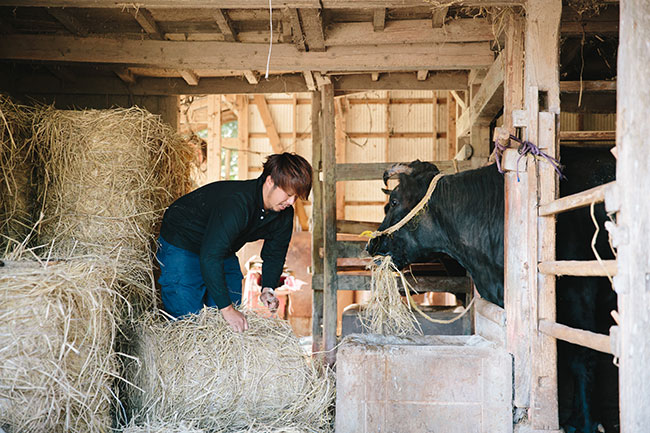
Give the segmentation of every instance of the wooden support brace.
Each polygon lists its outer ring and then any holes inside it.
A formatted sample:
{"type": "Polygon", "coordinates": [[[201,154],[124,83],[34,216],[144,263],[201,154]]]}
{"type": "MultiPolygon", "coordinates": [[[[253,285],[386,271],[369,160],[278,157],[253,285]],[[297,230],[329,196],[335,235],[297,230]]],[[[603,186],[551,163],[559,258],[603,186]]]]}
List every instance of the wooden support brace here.
{"type": "Polygon", "coordinates": [[[225,11],[221,9],[216,9],[214,13],[214,17],[220,31],[224,35],[224,40],[229,42],[233,42],[237,40],[232,23],[229,17],[225,11]]]}
{"type": "Polygon", "coordinates": [[[164,36],[160,30],[151,12],[148,9],[142,8],[130,11],[131,13],[136,20],[140,25],[145,32],[149,35],[151,39],[162,40],[164,39],[164,36]]]}
{"type": "Polygon", "coordinates": [[[304,71],[303,74],[308,90],[312,91],[316,91],[317,90],[317,86],[313,75],[311,71],[304,71]]]}
{"type": "Polygon", "coordinates": [[[265,97],[262,95],[254,95],[254,101],[258,108],[259,112],[264,124],[269,141],[274,153],[282,153],[283,149],[281,145],[280,138],[276,128],[265,97]]]}
{"type": "Polygon", "coordinates": [[[114,69],[115,74],[125,83],[128,84],[135,84],[136,82],[136,78],[132,72],[129,68],[125,68],[119,67],[114,69]]]}
{"type": "Polygon", "coordinates": [[[449,7],[447,6],[448,7],[443,7],[434,9],[432,12],[432,19],[431,23],[433,28],[442,28],[445,22],[449,7]]]}
{"type": "Polygon", "coordinates": [[[550,275],[561,276],[565,275],[570,276],[615,276],[617,273],[617,265],[616,260],[605,260],[599,261],[595,260],[587,261],[544,261],[539,263],[538,269],[541,274],[550,275]]]}
{"type": "Polygon", "coordinates": [[[249,84],[255,85],[259,83],[259,75],[257,72],[250,70],[244,70],[244,75],[249,84]]]}
{"type": "Polygon", "coordinates": [[[89,30],[78,20],[69,12],[63,9],[57,8],[48,8],[47,10],[49,14],[62,24],[69,32],[77,36],[86,36],[89,34],[89,30]]]}
{"type": "Polygon", "coordinates": [[[418,70],[417,73],[417,80],[420,81],[425,81],[427,78],[429,71],[427,70],[418,70]]]}
{"type": "Polygon", "coordinates": [[[373,12],[373,30],[376,32],[383,31],[385,27],[386,9],[384,8],[378,8],[380,9],[375,9],[373,12]]]}
{"type": "Polygon", "coordinates": [[[612,354],[610,336],[573,328],[547,320],[539,320],[539,331],[554,338],[602,352],[612,354]]]}
{"type": "Polygon", "coordinates": [[[287,12],[290,20],[292,32],[293,42],[297,49],[302,52],[306,51],[305,40],[297,8],[289,8],[287,12]]]}
{"type": "Polygon", "coordinates": [[[193,86],[197,86],[199,83],[200,77],[192,70],[186,69],[188,70],[181,70],[179,71],[182,77],[188,85],[193,86]]]}

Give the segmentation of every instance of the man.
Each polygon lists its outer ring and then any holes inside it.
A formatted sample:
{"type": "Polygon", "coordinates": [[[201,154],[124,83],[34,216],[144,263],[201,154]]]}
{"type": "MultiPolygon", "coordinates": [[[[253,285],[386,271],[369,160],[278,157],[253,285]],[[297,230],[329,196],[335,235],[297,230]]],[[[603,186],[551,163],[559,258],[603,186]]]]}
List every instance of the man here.
{"type": "Polygon", "coordinates": [[[261,301],[272,310],[277,309],[278,301],[272,290],[278,285],[293,229],[293,205],[297,197],[307,199],[312,183],[312,168],[304,158],[295,154],[283,153],[269,156],[263,166],[263,172],[259,179],[212,182],[176,200],[165,212],[161,228],[157,258],[161,266],[160,284],[163,304],[166,311],[175,317],[199,312],[204,305],[219,308],[226,322],[237,332],[249,329],[245,316],[232,306],[241,303],[242,289],[242,273],[235,253],[247,242],[264,239],[261,255],[263,260],[261,301]]]}

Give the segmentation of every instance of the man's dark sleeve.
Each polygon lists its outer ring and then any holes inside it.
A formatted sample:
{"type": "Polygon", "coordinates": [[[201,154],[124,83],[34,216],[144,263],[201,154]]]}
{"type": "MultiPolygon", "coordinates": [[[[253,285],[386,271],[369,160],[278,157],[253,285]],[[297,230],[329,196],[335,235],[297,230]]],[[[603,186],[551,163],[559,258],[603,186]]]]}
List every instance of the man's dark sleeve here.
{"type": "Polygon", "coordinates": [[[262,287],[276,288],[280,278],[291,238],[293,229],[293,208],[288,208],[278,222],[278,225],[265,239],[261,254],[263,260],[262,279],[262,287]]]}
{"type": "Polygon", "coordinates": [[[222,207],[213,211],[210,217],[206,231],[202,241],[200,256],[200,262],[201,272],[209,294],[219,309],[225,308],[231,304],[225,279],[223,260],[233,254],[231,247],[236,238],[245,228],[249,218],[248,211],[242,203],[236,199],[226,201],[222,207]]]}

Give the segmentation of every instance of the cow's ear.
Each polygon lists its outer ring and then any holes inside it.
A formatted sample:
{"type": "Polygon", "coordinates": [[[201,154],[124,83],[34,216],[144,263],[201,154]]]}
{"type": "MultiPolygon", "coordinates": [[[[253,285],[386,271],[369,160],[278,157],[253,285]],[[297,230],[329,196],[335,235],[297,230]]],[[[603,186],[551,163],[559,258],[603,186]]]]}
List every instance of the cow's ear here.
{"type": "Polygon", "coordinates": [[[389,195],[391,194],[392,190],[385,188],[380,189],[386,194],[389,195]]]}

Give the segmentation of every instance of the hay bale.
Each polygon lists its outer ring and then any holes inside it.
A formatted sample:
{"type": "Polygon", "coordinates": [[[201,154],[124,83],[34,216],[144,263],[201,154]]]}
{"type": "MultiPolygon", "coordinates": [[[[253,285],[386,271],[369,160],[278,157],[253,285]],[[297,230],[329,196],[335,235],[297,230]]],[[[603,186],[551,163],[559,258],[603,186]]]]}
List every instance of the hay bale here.
{"type": "Polygon", "coordinates": [[[5,256],[16,247],[23,243],[28,236],[35,222],[36,202],[35,182],[33,178],[33,168],[34,164],[29,135],[32,118],[32,110],[28,107],[14,104],[9,97],[0,94],[0,257],[5,256]]]}
{"type": "Polygon", "coordinates": [[[45,432],[106,432],[112,424],[111,408],[115,400],[110,389],[117,376],[119,359],[113,349],[116,327],[113,313],[119,296],[110,288],[111,270],[91,262],[78,260],[53,264],[42,264],[34,262],[5,262],[0,271],[0,427],[8,433],[45,432]]]}
{"type": "Polygon", "coordinates": [[[190,147],[167,125],[156,116],[140,108],[77,111],[59,110],[48,107],[38,110],[34,126],[33,138],[39,149],[39,158],[44,167],[45,179],[40,191],[45,216],[40,226],[39,243],[48,245],[43,254],[48,257],[67,258],[88,256],[117,263],[118,276],[124,287],[134,291],[125,294],[134,305],[151,306],[154,300],[153,263],[152,247],[155,234],[165,208],[175,199],[187,192],[190,187],[189,171],[193,155],[190,147]]]}
{"type": "Polygon", "coordinates": [[[184,320],[169,322],[160,315],[146,315],[137,325],[133,339],[134,353],[140,364],[133,363],[127,371],[127,379],[143,391],[128,386],[130,406],[136,419],[183,420],[210,431],[236,431],[248,429],[256,425],[278,428],[297,426],[307,431],[329,431],[329,411],[333,396],[333,384],[327,370],[323,370],[308,358],[286,321],[261,317],[253,313],[247,314],[249,330],[242,333],[233,332],[216,309],[206,308],[201,313],[184,320]]]}
{"type": "MultiPolygon", "coordinates": [[[[389,335],[422,335],[422,330],[409,305],[404,302],[399,290],[397,279],[399,275],[405,290],[409,290],[409,286],[406,282],[403,275],[393,264],[391,255],[376,257],[368,266],[371,270],[371,296],[367,305],[361,312],[359,318],[363,327],[371,333],[389,335]]],[[[406,297],[410,303],[410,298],[406,297]]]]}

